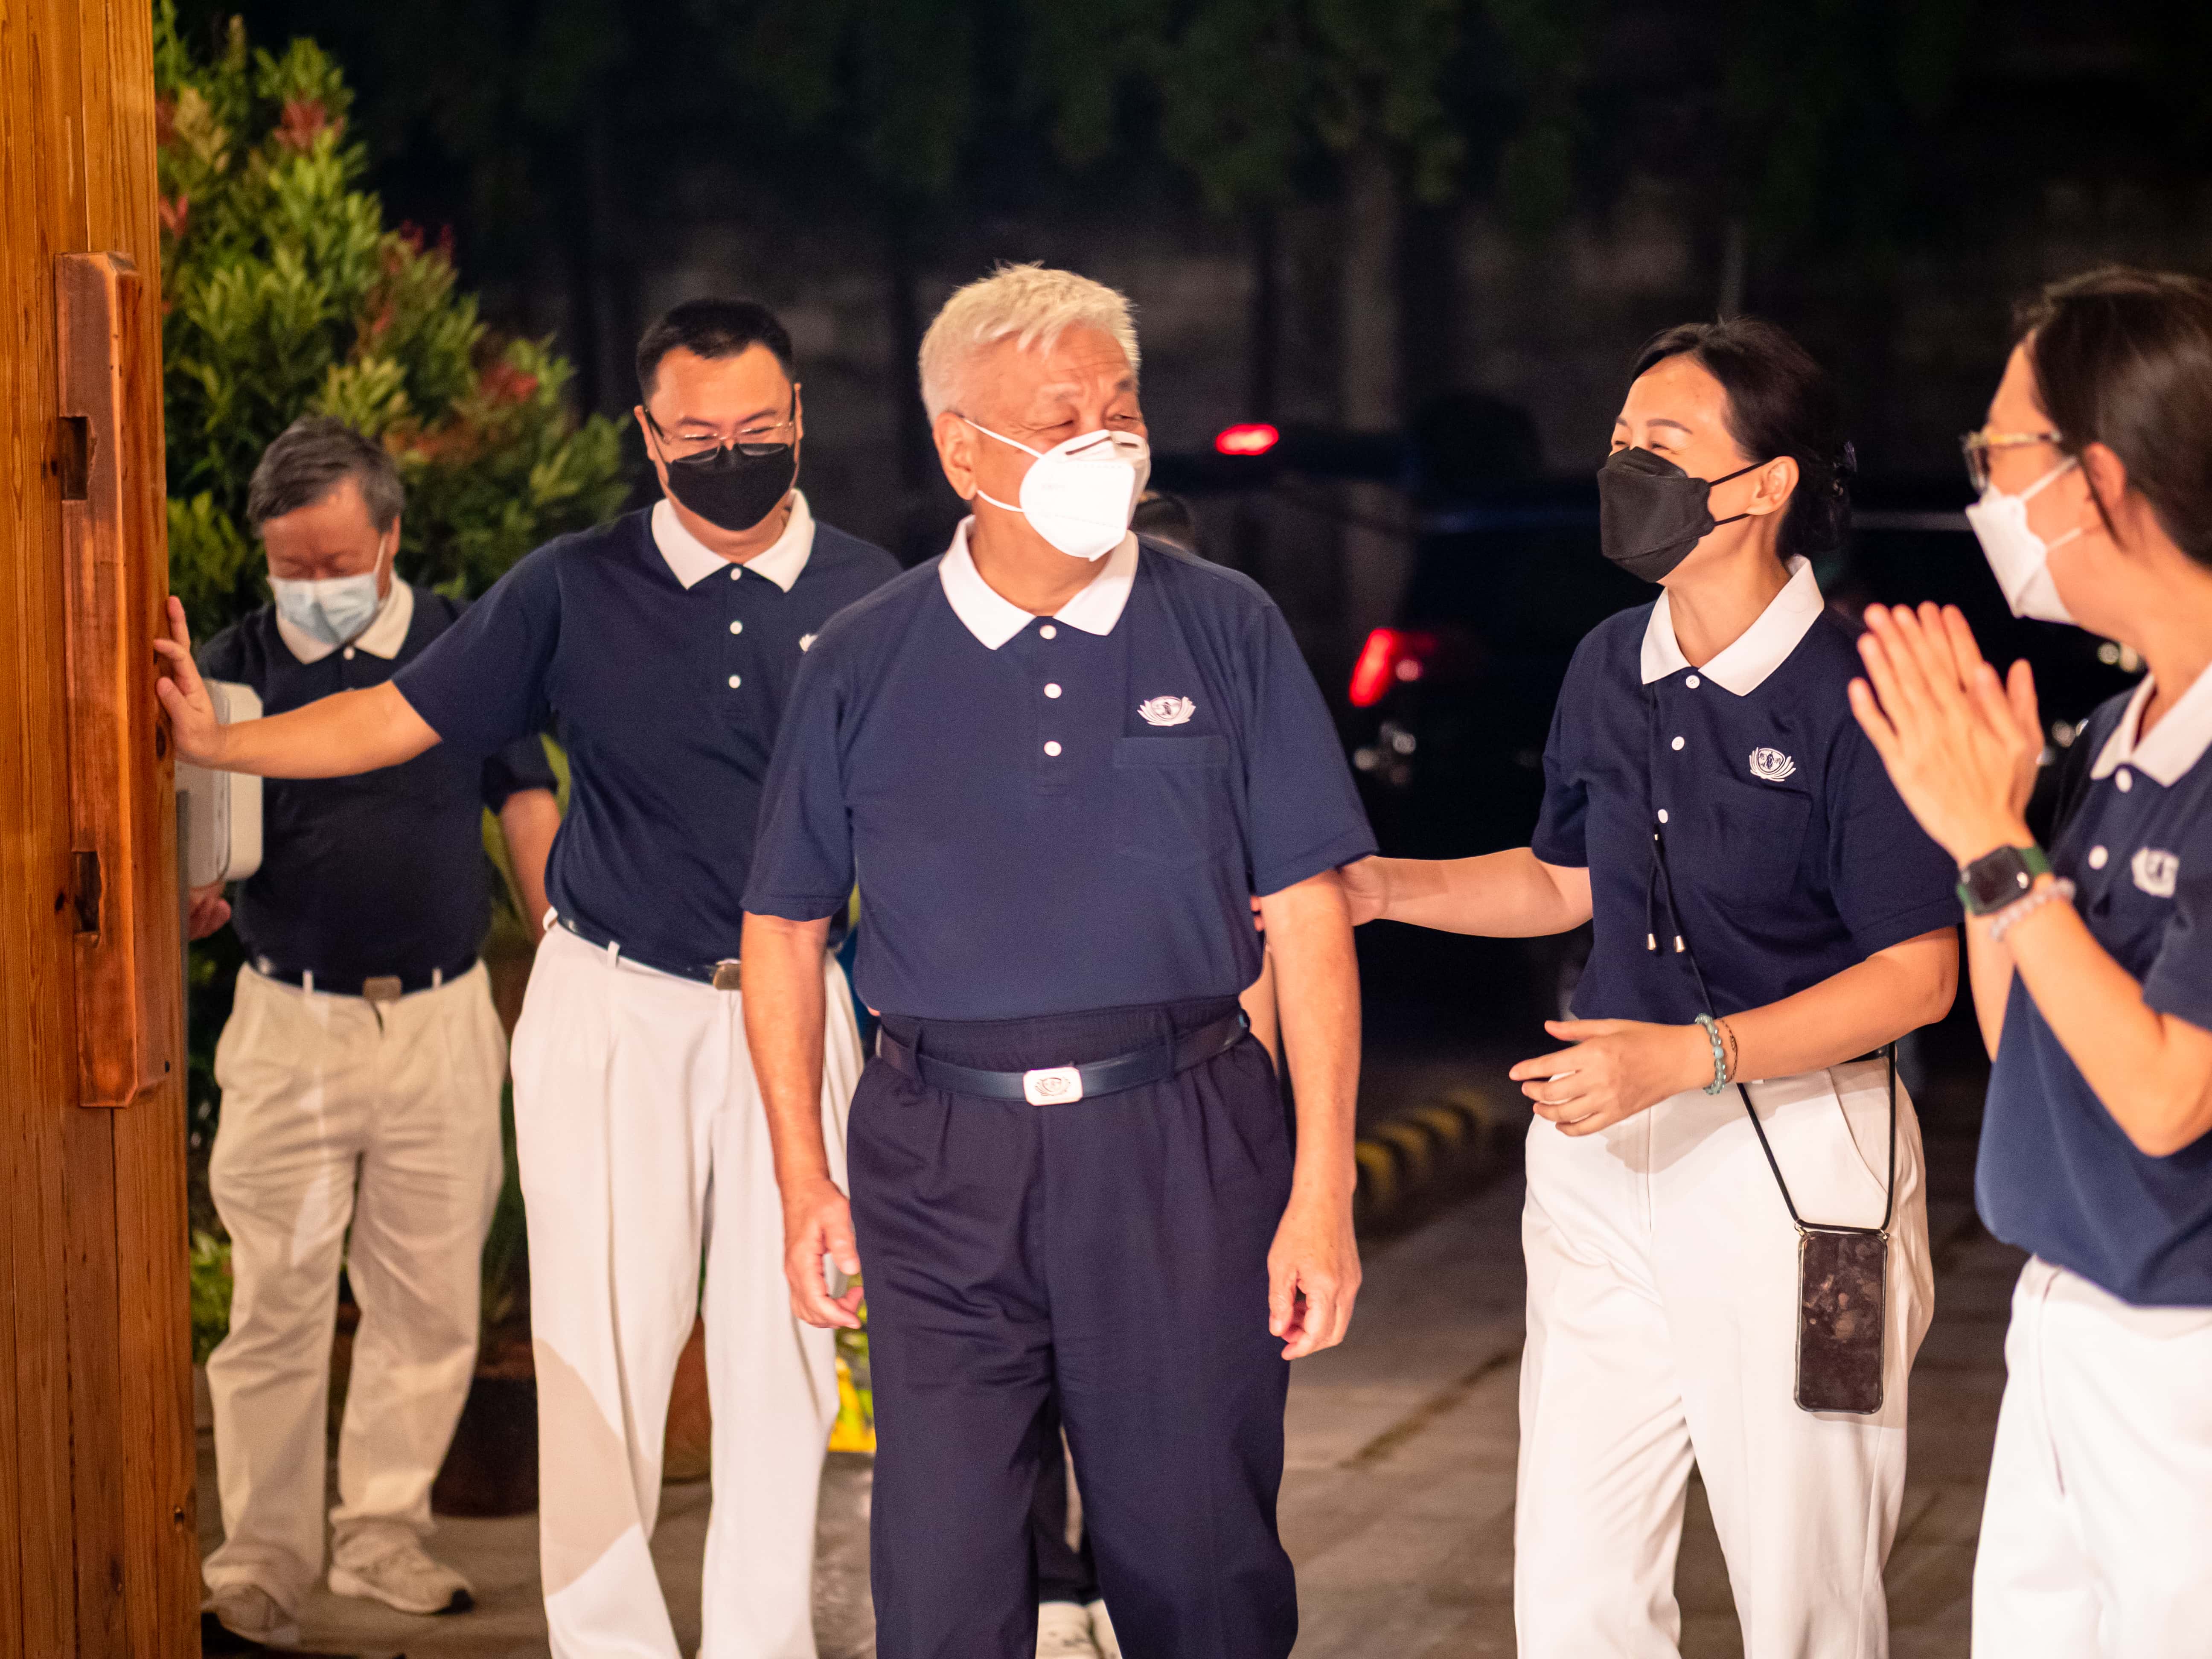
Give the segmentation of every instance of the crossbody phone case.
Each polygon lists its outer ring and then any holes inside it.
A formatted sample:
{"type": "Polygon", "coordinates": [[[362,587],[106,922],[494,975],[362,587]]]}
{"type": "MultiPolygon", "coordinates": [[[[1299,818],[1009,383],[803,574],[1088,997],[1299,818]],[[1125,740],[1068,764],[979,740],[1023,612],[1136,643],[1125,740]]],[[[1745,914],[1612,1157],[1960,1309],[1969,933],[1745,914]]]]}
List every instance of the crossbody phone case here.
{"type": "MultiPolygon", "coordinates": [[[[1806,1222],[1801,1216],[1753,1103],[1748,1085],[1736,1085],[1799,1238],[1795,1403],[1807,1413],[1876,1413],[1884,1402],[1889,1229],[1894,1214],[1898,1121],[1896,1045],[1887,1045],[1889,1150],[1881,1224],[1871,1228],[1806,1222]]],[[[1677,948],[1687,956],[1708,1008],[1714,1006],[1700,964],[1682,933],[1662,836],[1654,832],[1654,854],[1677,926],[1677,948]]]]}

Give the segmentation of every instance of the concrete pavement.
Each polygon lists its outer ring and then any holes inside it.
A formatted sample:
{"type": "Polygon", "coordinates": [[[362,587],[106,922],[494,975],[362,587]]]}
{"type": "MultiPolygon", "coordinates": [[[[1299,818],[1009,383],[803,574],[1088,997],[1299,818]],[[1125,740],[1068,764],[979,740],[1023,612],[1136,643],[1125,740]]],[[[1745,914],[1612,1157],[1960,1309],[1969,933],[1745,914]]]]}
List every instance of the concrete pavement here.
{"type": "MultiPolygon", "coordinates": [[[[1345,1346],[1299,1364],[1291,1386],[1282,1527],[1300,1574],[1303,1627],[1298,1659],[1468,1659],[1513,1653],[1510,1577],[1516,1382],[1522,1299],[1517,1175],[1508,1173],[1413,1232],[1370,1249],[1358,1319],[1345,1346]]],[[[2021,1259],[1981,1233],[1969,1203],[1972,1132],[1946,1133],[1939,1110],[1928,1126],[1938,1282],[1936,1319],[1913,1378],[1909,1495],[1888,1576],[1896,1659],[1965,1659],[1971,1557],[2002,1376],[2002,1339],[2009,1291],[2021,1259]]],[[[319,1593],[302,1613],[310,1646],[333,1652],[407,1653],[414,1659],[533,1659],[548,1652],[538,1601],[534,1519],[445,1521],[434,1547],[475,1579],[479,1608],[459,1618],[417,1620],[319,1593]]],[[[817,1574],[817,1628],[823,1659],[868,1659],[873,1650],[866,1580],[868,1461],[840,1455],[825,1475],[817,1574]]],[[[1701,1496],[1694,1487],[1679,1575],[1686,1659],[1717,1659],[1741,1653],[1725,1571],[1701,1496]]],[[[668,1487],[654,1553],[685,1650],[693,1645],[708,1492],[699,1484],[668,1487]]],[[[203,1539],[217,1536],[212,1449],[202,1437],[203,1539]]]]}

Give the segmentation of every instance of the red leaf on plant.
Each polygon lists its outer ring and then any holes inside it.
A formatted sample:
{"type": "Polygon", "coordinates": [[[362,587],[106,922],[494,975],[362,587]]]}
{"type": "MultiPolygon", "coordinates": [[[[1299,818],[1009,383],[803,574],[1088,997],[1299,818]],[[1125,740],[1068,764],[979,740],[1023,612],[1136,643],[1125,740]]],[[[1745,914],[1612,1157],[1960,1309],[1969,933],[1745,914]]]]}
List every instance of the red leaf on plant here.
{"type": "Polygon", "coordinates": [[[331,125],[323,102],[313,99],[294,99],[287,101],[273,135],[279,143],[302,154],[311,149],[318,136],[331,125]]]}
{"type": "Polygon", "coordinates": [[[190,199],[181,192],[175,197],[158,198],[157,213],[162,230],[173,239],[181,240],[185,235],[189,222],[191,205],[190,199]]]}
{"type": "Polygon", "coordinates": [[[534,395],[540,383],[538,377],[502,361],[495,363],[483,371],[480,378],[480,389],[487,402],[495,404],[522,403],[534,395]]]}

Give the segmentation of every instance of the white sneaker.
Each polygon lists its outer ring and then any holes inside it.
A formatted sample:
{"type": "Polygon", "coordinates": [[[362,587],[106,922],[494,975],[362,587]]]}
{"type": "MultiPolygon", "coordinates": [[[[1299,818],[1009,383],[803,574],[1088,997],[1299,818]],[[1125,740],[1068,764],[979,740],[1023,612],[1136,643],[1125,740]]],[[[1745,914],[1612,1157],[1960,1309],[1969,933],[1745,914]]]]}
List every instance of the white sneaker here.
{"type": "Polygon", "coordinates": [[[1101,1599],[1090,1603],[1086,1610],[1091,1624],[1093,1639],[1102,1659],[1122,1659],[1122,1653],[1113,1627],[1105,1602],[1101,1599]]]}
{"type": "Polygon", "coordinates": [[[329,1588],[336,1595],[374,1599],[402,1612],[420,1614],[459,1613],[475,1606],[471,1588],[464,1576],[432,1559],[413,1538],[393,1540],[380,1553],[342,1562],[334,1559],[329,1576],[329,1588]]]}
{"type": "Polygon", "coordinates": [[[249,1583],[237,1583],[213,1589],[203,1605],[203,1613],[211,1614],[226,1631],[249,1642],[270,1647],[295,1647],[301,1638],[298,1622],[264,1589],[249,1583]]]}
{"type": "Polygon", "coordinates": [[[1056,1601],[1042,1603],[1038,1610],[1036,1659],[1100,1659],[1100,1650],[1093,1637],[1093,1621],[1089,1609],[1071,1601],[1056,1601]]]}

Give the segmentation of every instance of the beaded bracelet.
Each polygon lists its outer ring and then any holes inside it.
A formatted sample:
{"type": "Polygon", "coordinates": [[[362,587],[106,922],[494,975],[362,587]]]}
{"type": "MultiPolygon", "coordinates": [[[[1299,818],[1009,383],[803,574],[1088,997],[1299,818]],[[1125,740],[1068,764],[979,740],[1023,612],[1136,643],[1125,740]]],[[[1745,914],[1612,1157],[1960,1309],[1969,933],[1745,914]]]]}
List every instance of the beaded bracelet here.
{"type": "Polygon", "coordinates": [[[1727,1087],[1729,1079],[1726,1052],[1718,1025],[1711,1014],[1700,1013],[1695,1017],[1697,1024],[1705,1030],[1711,1045],[1714,1065],[1714,1080],[1705,1086],[1703,1091],[1710,1095],[1717,1095],[1727,1087]]]}
{"type": "Polygon", "coordinates": [[[2021,920],[2054,900],[2063,899],[2070,903],[2076,895],[2075,884],[2069,879],[2060,878],[2046,887],[2040,888],[1996,912],[1990,923],[1988,936],[1990,944],[1999,943],[2021,920]]]}

